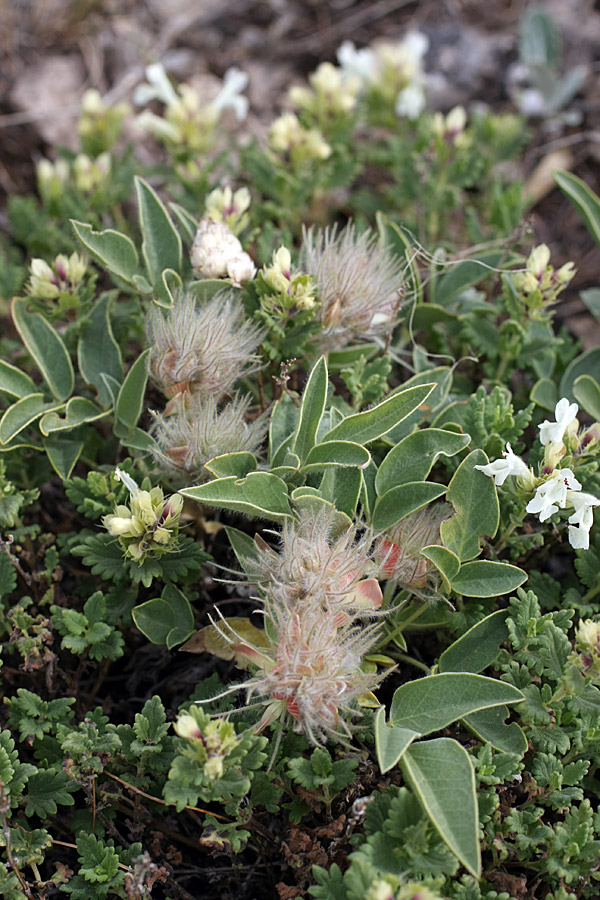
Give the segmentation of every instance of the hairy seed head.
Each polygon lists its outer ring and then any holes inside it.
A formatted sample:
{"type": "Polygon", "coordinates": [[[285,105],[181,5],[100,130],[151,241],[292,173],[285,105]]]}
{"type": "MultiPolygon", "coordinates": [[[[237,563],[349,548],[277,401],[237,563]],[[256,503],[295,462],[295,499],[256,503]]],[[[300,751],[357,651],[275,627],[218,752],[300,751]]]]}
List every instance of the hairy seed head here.
{"type": "Polygon", "coordinates": [[[191,480],[198,483],[208,480],[210,476],[203,465],[212,458],[227,453],[241,451],[255,452],[263,440],[267,425],[263,416],[251,422],[245,421],[249,405],[249,398],[235,395],[232,400],[221,408],[214,396],[193,396],[188,403],[178,402],[174,414],[167,417],[154,413],[156,421],[153,431],[156,444],[152,452],[159,466],[167,473],[179,480],[191,480]]]}
{"type": "Polygon", "coordinates": [[[339,232],[336,226],[325,229],[304,229],[300,260],[301,268],[316,279],[320,302],[319,312],[324,330],[317,340],[326,349],[338,348],[354,339],[370,339],[392,326],[399,305],[403,281],[403,263],[382,246],[377,236],[369,230],[358,236],[352,223],[339,232]]]}
{"type": "Polygon", "coordinates": [[[392,580],[401,587],[427,599],[433,597],[439,584],[437,571],[431,562],[421,555],[420,551],[426,546],[439,543],[441,524],[452,515],[452,507],[445,502],[424,507],[411,514],[381,536],[375,555],[380,560],[382,576],[392,580]]]}
{"type": "Polygon", "coordinates": [[[254,354],[261,339],[260,329],[245,317],[242,303],[230,292],[224,290],[202,305],[198,305],[192,295],[180,295],[166,314],[158,307],[152,307],[146,319],[146,331],[150,350],[148,366],[150,375],[168,398],[181,393],[213,397],[218,399],[231,390],[235,381],[256,366],[257,360],[254,354]]]}

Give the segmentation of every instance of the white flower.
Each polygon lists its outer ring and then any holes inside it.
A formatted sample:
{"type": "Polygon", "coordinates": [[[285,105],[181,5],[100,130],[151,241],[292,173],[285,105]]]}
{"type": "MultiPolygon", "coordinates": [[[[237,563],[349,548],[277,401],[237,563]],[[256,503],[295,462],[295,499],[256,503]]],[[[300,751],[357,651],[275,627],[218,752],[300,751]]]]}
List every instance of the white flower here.
{"type": "Polygon", "coordinates": [[[495,484],[499,486],[503,485],[509,475],[516,476],[529,479],[531,472],[523,460],[512,452],[510,443],[506,443],[507,450],[502,452],[502,459],[498,459],[486,465],[473,467],[494,478],[495,484]]]}
{"type": "Polygon", "coordinates": [[[198,278],[214,279],[228,276],[228,264],[243,254],[243,247],[238,239],[224,222],[204,217],[200,221],[191,251],[191,260],[194,273],[198,278]]]}
{"type": "Polygon", "coordinates": [[[584,492],[577,493],[570,490],[568,492],[568,499],[572,504],[576,511],[568,518],[569,526],[569,541],[572,547],[579,549],[589,549],[589,532],[593,523],[593,508],[600,505],[600,500],[592,495],[584,492]]]}
{"type": "Polygon", "coordinates": [[[399,92],[396,99],[395,108],[396,115],[400,117],[406,116],[410,121],[417,119],[419,115],[425,107],[425,94],[423,89],[420,85],[412,84],[399,92]]]}
{"type": "Polygon", "coordinates": [[[544,445],[550,441],[554,442],[558,442],[562,441],[564,433],[568,427],[575,418],[578,410],[578,405],[575,403],[570,404],[567,398],[563,398],[556,403],[555,412],[556,423],[546,420],[539,425],[540,435],[540,441],[544,445]]]}
{"type": "Polygon", "coordinates": [[[211,105],[219,112],[227,108],[232,108],[238,121],[243,121],[247,116],[249,105],[248,99],[242,95],[242,91],[247,87],[249,79],[248,75],[244,72],[236,67],[232,67],[227,70],[224,76],[222,89],[211,105]]]}
{"type": "Polygon", "coordinates": [[[176,105],[179,102],[179,98],[169,79],[165,70],[161,63],[157,63],[147,67],[145,73],[148,83],[139,84],[133,95],[133,100],[136,105],[144,105],[149,102],[156,99],[168,106],[176,105]]]}
{"type": "Polygon", "coordinates": [[[134,495],[141,491],[134,479],[127,473],[117,467],[114,474],[117,479],[121,481],[130,492],[133,496],[134,495]]]}
{"type": "Polygon", "coordinates": [[[227,262],[227,274],[234,284],[240,285],[254,278],[256,272],[256,268],[253,261],[247,252],[243,252],[234,257],[227,262]]]}
{"type": "Polygon", "coordinates": [[[539,485],[533,498],[527,505],[526,512],[539,515],[540,522],[544,522],[560,508],[565,509],[567,502],[568,492],[581,491],[581,485],[574,476],[570,469],[565,468],[554,472],[551,477],[539,485]]]}
{"type": "Polygon", "coordinates": [[[349,41],[344,41],[338,50],[337,55],[338,61],[343,70],[350,75],[358,77],[363,83],[367,83],[375,79],[378,69],[377,59],[373,50],[369,47],[357,50],[353,42],[349,41]]]}

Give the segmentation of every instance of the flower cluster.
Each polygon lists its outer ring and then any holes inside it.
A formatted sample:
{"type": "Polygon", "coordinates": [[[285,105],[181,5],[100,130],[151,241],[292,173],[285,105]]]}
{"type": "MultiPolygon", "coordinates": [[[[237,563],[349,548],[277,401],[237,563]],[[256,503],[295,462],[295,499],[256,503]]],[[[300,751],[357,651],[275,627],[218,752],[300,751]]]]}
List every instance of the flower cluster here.
{"type": "Polygon", "coordinates": [[[588,619],[580,621],[576,634],[576,654],[571,658],[583,674],[600,686],[600,622],[588,619]]]}
{"type": "Polygon", "coordinates": [[[357,236],[354,224],[350,224],[338,232],[336,227],[304,230],[300,257],[302,269],[314,277],[320,302],[319,313],[322,329],[317,341],[325,349],[336,349],[355,339],[369,340],[392,326],[400,303],[403,280],[403,263],[386,249],[375,234],[369,231],[357,236]]]}
{"type": "Polygon", "coordinates": [[[283,246],[273,253],[272,265],[262,268],[257,284],[257,288],[263,308],[271,312],[277,311],[293,314],[297,311],[305,312],[313,310],[317,304],[316,290],[314,280],[309,276],[292,270],[290,250],[283,246]]]}
{"type": "Polygon", "coordinates": [[[512,275],[513,285],[524,303],[530,310],[536,310],[554,303],[564,288],[569,284],[575,273],[573,262],[566,263],[557,272],[550,264],[550,249],[543,243],[533,249],[527,261],[525,271],[517,272],[512,275]]]}
{"type": "Polygon", "coordinates": [[[122,125],[130,110],[129,104],[122,102],[110,107],[104,102],[99,92],[95,89],[90,89],[85,92],[82,101],[81,114],[77,128],[84,152],[92,156],[96,156],[111,149],[117,142],[121,135],[122,125]]]}
{"type": "Polygon", "coordinates": [[[175,549],[179,530],[179,519],[183,505],[183,498],[176,494],[165,500],[162,489],[158,487],[147,490],[141,490],[131,476],[117,468],[114,475],[125,484],[131,495],[129,505],[117,505],[114,513],[103,517],[103,524],[110,534],[116,536],[126,556],[141,564],[148,557],[159,557],[175,549]]]}
{"type": "Polygon", "coordinates": [[[200,220],[191,251],[191,261],[194,274],[197,278],[212,279],[227,277],[238,286],[252,279],[256,272],[256,268],[249,254],[244,251],[240,241],[225,222],[206,216],[200,220]]]}
{"type": "Polygon", "coordinates": [[[578,549],[589,549],[589,533],[593,523],[593,509],[600,505],[600,499],[582,491],[582,486],[575,476],[571,468],[566,467],[556,468],[569,450],[575,457],[589,446],[594,437],[593,427],[578,436],[577,404],[569,402],[567,398],[562,398],[555,406],[555,422],[546,420],[539,425],[540,440],[545,449],[543,468],[540,476],[536,476],[521,458],[513,453],[509,443],[502,458],[485,465],[475,467],[494,479],[496,485],[501,486],[509,476],[515,477],[522,490],[535,493],[524,508],[527,513],[537,515],[542,523],[563,508],[573,510],[568,519],[568,534],[571,547],[578,549]]]}
{"type": "Polygon", "coordinates": [[[289,90],[289,100],[304,113],[309,115],[321,128],[326,129],[337,122],[343,123],[356,108],[361,90],[361,80],[356,75],[348,74],[328,62],[320,63],[316,71],[309,76],[309,86],[294,86],[289,90]]]}
{"type": "Polygon", "coordinates": [[[202,765],[204,775],[210,783],[222,777],[224,770],[224,763],[227,757],[239,744],[240,740],[236,735],[233,724],[225,720],[212,720],[197,707],[192,707],[188,713],[179,716],[174,726],[177,735],[189,742],[190,746],[183,752],[190,758],[202,765]]]}
{"type": "Polygon", "coordinates": [[[358,50],[352,42],[346,41],[342,44],[338,52],[338,60],[344,72],[359,78],[367,95],[371,97],[374,105],[388,107],[394,110],[397,116],[416,119],[425,106],[425,78],[423,68],[423,59],[428,48],[428,38],[419,31],[410,31],[402,42],[397,44],[383,43],[374,48],[368,47],[358,50]]]}
{"type": "Polygon", "coordinates": [[[77,294],[77,288],[81,283],[87,271],[87,263],[80,255],[75,252],[68,257],[60,253],[51,265],[42,259],[36,258],[32,259],[30,266],[31,277],[27,285],[27,291],[28,295],[37,299],[48,300],[58,299],[65,295],[67,300],[77,294]]]}
{"type": "Polygon", "coordinates": [[[268,135],[269,147],[274,154],[291,164],[293,169],[298,170],[316,160],[327,160],[331,154],[331,148],[318,129],[304,127],[296,115],[292,113],[284,113],[271,124],[268,135]]]}
{"type": "Polygon", "coordinates": [[[203,103],[197,93],[190,85],[180,84],[176,89],[171,83],[161,63],[149,66],[146,70],[147,83],[140,84],[134,93],[134,102],[140,106],[155,99],[164,104],[165,110],[163,118],[145,109],[137,118],[138,126],[148,131],[179,155],[189,153],[200,154],[211,148],[214,140],[214,131],[222,112],[228,108],[233,109],[238,120],[242,121],[246,117],[248,109],[248,100],[242,93],[248,82],[248,76],[235,67],[228,70],[225,74],[221,91],[210,103],[203,103]]]}
{"type": "Polygon", "coordinates": [[[382,604],[382,594],[375,576],[379,570],[373,554],[373,536],[354,525],[341,525],[335,509],[325,508],[318,512],[306,512],[284,526],[279,553],[272,549],[261,538],[256,539],[257,554],[253,559],[253,579],[260,591],[266,624],[264,632],[256,629],[256,638],[252,639],[252,626],[241,629],[236,622],[221,618],[212,626],[227,644],[239,665],[255,667],[255,673],[239,687],[246,690],[248,702],[255,695],[266,708],[258,726],[258,731],[282,716],[289,715],[295,721],[295,729],[317,745],[328,737],[344,741],[352,735],[352,728],[342,714],[357,715],[353,702],[370,692],[384,676],[362,670],[363,659],[376,641],[379,631],[376,623],[364,623],[382,604]]]}
{"type": "Polygon", "coordinates": [[[64,159],[60,159],[53,163],[47,159],[41,159],[37,165],[36,172],[39,192],[45,203],[50,204],[59,200],[64,190],[69,184],[73,183],[78,191],[85,194],[91,194],[108,186],[112,168],[112,160],[109,152],[103,152],[95,157],[82,153],[78,154],[71,163],[64,159]]]}
{"type": "Polygon", "coordinates": [[[248,222],[248,211],[251,201],[250,191],[245,187],[240,188],[234,193],[228,185],[223,188],[216,188],[207,196],[205,204],[205,215],[216,222],[224,222],[232,232],[236,235],[244,229],[248,222]]]}

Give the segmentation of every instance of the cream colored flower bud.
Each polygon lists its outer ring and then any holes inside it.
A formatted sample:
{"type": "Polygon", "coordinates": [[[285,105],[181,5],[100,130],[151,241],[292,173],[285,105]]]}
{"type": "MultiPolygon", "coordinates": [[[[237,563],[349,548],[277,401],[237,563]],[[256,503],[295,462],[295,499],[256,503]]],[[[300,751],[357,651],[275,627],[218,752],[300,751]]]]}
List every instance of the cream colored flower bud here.
{"type": "Polygon", "coordinates": [[[224,222],[215,221],[206,216],[201,219],[193,244],[191,252],[191,260],[194,273],[199,278],[219,278],[228,276],[227,268],[229,261],[243,253],[242,245],[224,222]]]}
{"type": "Polygon", "coordinates": [[[550,261],[551,252],[547,245],[542,244],[533,249],[527,261],[527,269],[535,275],[539,280],[550,261]]]}
{"type": "Polygon", "coordinates": [[[232,258],[227,264],[227,273],[230,279],[236,284],[241,285],[248,281],[253,279],[256,273],[256,268],[252,259],[245,251],[240,254],[232,258]]]}
{"type": "Polygon", "coordinates": [[[174,729],[177,735],[187,740],[197,740],[202,738],[202,733],[194,717],[190,715],[180,715],[174,725],[174,729]]]}
{"type": "Polygon", "coordinates": [[[107,529],[110,534],[114,536],[127,535],[131,534],[132,528],[132,518],[113,515],[108,515],[103,518],[103,524],[107,529]]]}
{"type": "Polygon", "coordinates": [[[214,756],[209,758],[203,767],[204,775],[211,780],[216,780],[222,776],[224,771],[223,760],[222,756],[214,756]]]}

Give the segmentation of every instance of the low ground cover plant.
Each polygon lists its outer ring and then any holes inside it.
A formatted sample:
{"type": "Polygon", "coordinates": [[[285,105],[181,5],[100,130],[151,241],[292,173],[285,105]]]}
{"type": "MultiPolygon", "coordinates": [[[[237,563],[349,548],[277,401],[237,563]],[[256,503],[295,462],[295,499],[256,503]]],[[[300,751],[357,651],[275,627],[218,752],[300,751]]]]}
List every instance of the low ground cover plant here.
{"type": "MultiPolygon", "coordinates": [[[[337,64],[321,63],[259,142],[236,130],[247,112],[246,74],[231,68],[211,103],[153,64],[128,105],[109,108],[95,91],[86,95],[79,120],[80,154],[57,153],[37,164],[39,195],[12,197],[8,211],[15,242],[0,271],[4,321],[0,367],[0,611],[3,706],[0,736],[0,898],[35,900],[67,893],[76,898],[313,897],[323,900],[561,900],[598,897],[600,849],[598,758],[600,739],[600,530],[593,522],[600,503],[600,349],[581,352],[575,337],[554,327],[555,308],[578,263],[558,265],[523,225],[529,200],[504,164],[523,153],[529,134],[518,113],[427,110],[422,67],[425,39],[415,32],[399,45],[341,46],[337,64]],[[133,117],[137,130],[160,147],[160,166],[144,169],[122,130],[133,117]]],[[[560,171],[554,178],[600,240],[600,200],[578,177],[560,171]]]]}

